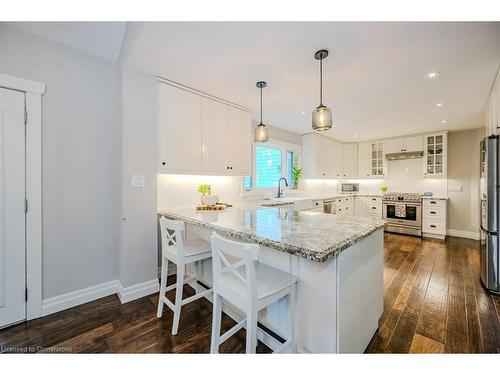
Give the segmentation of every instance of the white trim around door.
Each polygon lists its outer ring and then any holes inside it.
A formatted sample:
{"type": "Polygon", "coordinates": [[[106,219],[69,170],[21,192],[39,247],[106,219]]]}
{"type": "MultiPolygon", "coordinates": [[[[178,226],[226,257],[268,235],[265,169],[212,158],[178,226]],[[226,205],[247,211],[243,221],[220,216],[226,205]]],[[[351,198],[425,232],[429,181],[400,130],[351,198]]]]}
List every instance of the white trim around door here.
{"type": "Polygon", "coordinates": [[[26,286],[27,290],[26,319],[29,320],[42,316],[42,193],[41,173],[42,168],[41,139],[41,96],[45,91],[45,84],[0,73],[0,87],[23,92],[25,93],[26,135],[26,197],[28,204],[26,216],[26,286]]]}

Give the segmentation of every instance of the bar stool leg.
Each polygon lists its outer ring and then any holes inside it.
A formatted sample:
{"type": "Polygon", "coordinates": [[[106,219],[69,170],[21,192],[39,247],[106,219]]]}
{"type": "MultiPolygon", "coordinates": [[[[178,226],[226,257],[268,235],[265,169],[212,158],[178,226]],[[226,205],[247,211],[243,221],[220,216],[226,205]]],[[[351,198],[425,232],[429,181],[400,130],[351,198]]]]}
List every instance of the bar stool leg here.
{"type": "Polygon", "coordinates": [[[175,305],[173,322],[172,331],[172,335],[177,335],[178,330],[181,308],[183,289],[184,282],[185,266],[184,264],[177,264],[176,288],[175,305]]]}
{"type": "Polygon", "coordinates": [[[257,340],[256,336],[257,332],[257,312],[252,306],[247,312],[246,336],[246,353],[251,354],[256,352],[257,340]]]}
{"type": "Polygon", "coordinates": [[[213,312],[212,325],[211,342],[210,353],[215,354],[213,353],[218,353],[219,345],[219,340],[221,327],[222,311],[222,297],[214,293],[213,296],[213,312]]]}
{"type": "Polygon", "coordinates": [[[157,316],[159,318],[161,318],[163,310],[164,303],[162,299],[165,297],[166,289],[167,285],[168,267],[168,261],[167,259],[162,257],[161,277],[160,284],[160,290],[158,303],[157,316]]]}

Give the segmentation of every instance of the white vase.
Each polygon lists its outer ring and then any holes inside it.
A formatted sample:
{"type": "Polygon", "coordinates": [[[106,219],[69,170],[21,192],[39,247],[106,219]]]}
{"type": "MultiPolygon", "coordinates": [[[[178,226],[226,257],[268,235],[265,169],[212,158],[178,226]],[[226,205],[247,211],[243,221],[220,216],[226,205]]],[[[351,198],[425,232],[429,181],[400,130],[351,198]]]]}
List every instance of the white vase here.
{"type": "Polygon", "coordinates": [[[202,200],[204,204],[211,206],[215,205],[218,201],[218,196],[211,195],[213,196],[202,196],[202,200]]]}

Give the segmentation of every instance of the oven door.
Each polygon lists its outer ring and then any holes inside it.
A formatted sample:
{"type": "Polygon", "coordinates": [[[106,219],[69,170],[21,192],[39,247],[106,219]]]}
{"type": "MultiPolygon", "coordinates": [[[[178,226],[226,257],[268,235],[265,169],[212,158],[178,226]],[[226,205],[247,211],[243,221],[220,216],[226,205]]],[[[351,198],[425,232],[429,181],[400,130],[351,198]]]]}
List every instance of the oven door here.
{"type": "Polygon", "coordinates": [[[383,207],[383,217],[389,224],[393,224],[403,226],[409,226],[419,228],[421,228],[421,205],[417,203],[405,203],[406,209],[406,213],[405,217],[400,217],[396,216],[396,206],[395,202],[384,202],[383,207]]]}

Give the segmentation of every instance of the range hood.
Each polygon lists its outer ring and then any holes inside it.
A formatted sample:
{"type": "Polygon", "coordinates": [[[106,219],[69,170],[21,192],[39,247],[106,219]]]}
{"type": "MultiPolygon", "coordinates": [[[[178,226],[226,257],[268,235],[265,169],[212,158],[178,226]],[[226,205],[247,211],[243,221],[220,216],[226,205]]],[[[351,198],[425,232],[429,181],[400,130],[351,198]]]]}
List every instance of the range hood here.
{"type": "Polygon", "coordinates": [[[423,156],[423,151],[411,151],[413,152],[408,152],[390,153],[385,155],[386,159],[389,160],[396,160],[415,159],[422,158],[423,156]]]}

